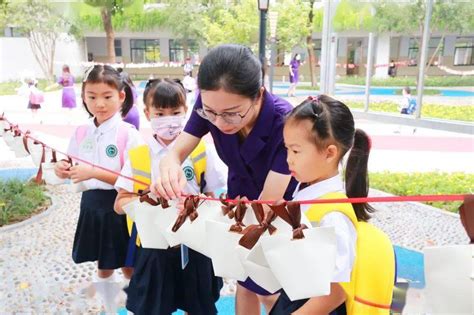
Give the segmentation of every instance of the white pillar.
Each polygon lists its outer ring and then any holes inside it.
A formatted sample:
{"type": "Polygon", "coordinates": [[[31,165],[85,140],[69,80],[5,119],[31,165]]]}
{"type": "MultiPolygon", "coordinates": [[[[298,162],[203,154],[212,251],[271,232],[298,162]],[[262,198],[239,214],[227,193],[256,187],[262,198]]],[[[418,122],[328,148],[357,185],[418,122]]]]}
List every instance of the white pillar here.
{"type": "Polygon", "coordinates": [[[377,38],[376,61],[375,77],[380,78],[388,78],[388,67],[390,55],[390,35],[387,33],[383,34],[379,34],[377,38]],[[378,66],[382,64],[384,66],[378,66]]]}

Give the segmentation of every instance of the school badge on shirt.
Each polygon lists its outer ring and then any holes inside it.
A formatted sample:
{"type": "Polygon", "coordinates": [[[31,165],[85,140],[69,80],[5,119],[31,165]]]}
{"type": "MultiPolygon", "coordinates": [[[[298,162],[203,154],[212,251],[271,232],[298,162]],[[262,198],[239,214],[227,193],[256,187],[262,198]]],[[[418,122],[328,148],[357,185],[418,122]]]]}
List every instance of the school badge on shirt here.
{"type": "Polygon", "coordinates": [[[183,168],[183,171],[187,180],[188,181],[189,181],[193,180],[195,176],[194,169],[192,167],[188,166],[187,166],[183,168]]]}
{"type": "Polygon", "coordinates": [[[117,147],[115,145],[111,144],[107,146],[105,150],[107,156],[111,158],[115,157],[117,155],[118,151],[117,147]]]}

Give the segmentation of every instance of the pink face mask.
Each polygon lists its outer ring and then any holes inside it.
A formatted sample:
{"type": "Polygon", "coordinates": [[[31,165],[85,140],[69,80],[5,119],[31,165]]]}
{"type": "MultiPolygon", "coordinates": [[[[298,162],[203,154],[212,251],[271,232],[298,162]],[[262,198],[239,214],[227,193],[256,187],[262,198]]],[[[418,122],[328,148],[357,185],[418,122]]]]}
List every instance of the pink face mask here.
{"type": "Polygon", "coordinates": [[[152,118],[150,122],[151,122],[151,127],[154,133],[160,138],[166,140],[174,140],[181,132],[184,126],[185,116],[181,115],[182,116],[167,116],[152,118]]]}

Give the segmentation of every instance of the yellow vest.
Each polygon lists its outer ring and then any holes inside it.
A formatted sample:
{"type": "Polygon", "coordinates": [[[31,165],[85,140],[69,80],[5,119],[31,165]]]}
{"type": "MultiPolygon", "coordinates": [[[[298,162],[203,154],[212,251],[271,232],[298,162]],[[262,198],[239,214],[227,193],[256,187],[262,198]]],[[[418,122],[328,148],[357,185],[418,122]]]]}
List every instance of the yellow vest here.
{"type": "MultiPolygon", "coordinates": [[[[390,308],[393,293],[395,272],[395,259],[393,247],[387,235],[376,227],[366,222],[359,222],[350,203],[335,203],[333,204],[315,204],[310,207],[305,214],[310,221],[319,223],[326,214],[336,211],[340,212],[347,216],[355,226],[357,233],[356,255],[350,282],[346,283],[340,283],[346,294],[346,309],[348,315],[371,314],[381,315],[384,314],[390,314],[390,308]]],[[[328,193],[319,199],[332,199],[347,198],[346,194],[338,193],[328,193]]]]}
{"type": "MultiPolygon", "coordinates": [[[[151,183],[151,157],[149,145],[142,145],[129,150],[128,152],[133,178],[150,185],[151,183]]],[[[206,147],[204,141],[200,141],[197,147],[192,152],[190,156],[196,176],[197,183],[201,186],[203,182],[205,171],[207,166],[206,151],[206,147]]],[[[148,187],[140,183],[134,182],[133,188],[135,193],[141,190],[148,188],[148,187]]],[[[130,236],[134,222],[127,216],[127,225],[130,236]]],[[[138,235],[136,243],[140,247],[140,241],[138,235]]]]}

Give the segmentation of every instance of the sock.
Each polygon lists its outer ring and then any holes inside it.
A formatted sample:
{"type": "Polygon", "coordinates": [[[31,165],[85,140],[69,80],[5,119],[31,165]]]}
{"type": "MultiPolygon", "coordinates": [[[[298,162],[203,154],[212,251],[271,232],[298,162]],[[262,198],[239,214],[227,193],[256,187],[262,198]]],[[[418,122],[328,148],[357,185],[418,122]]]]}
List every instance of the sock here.
{"type": "Polygon", "coordinates": [[[103,303],[105,310],[107,314],[115,314],[117,310],[117,306],[115,300],[118,294],[121,289],[119,283],[114,274],[113,273],[110,277],[104,278],[95,277],[94,285],[103,303]]]}

